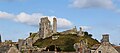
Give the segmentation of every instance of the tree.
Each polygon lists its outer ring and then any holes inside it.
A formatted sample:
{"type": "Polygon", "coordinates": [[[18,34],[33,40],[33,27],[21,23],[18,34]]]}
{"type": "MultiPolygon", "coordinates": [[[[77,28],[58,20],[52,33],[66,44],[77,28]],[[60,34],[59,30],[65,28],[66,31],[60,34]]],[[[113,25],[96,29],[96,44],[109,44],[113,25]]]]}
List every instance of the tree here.
{"type": "Polygon", "coordinates": [[[88,32],[84,32],[84,35],[87,36],[88,34],[88,32]]]}
{"type": "Polygon", "coordinates": [[[65,43],[66,47],[65,45],[65,51],[75,51],[74,46],[73,46],[75,42],[75,40],[74,39],[70,39],[70,38],[66,40],[65,43]]]}
{"type": "Polygon", "coordinates": [[[92,37],[92,34],[87,35],[90,37],[92,37]]]}

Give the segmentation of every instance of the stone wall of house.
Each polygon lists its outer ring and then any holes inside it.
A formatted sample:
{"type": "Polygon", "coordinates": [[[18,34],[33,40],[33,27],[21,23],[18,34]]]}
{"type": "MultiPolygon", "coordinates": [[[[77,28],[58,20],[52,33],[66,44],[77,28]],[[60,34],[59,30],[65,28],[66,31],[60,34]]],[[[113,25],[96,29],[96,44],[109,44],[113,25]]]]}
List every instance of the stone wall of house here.
{"type": "Polygon", "coordinates": [[[26,41],[28,47],[34,47],[32,46],[33,42],[32,38],[27,38],[26,41]]]}
{"type": "Polygon", "coordinates": [[[103,39],[102,37],[101,45],[96,49],[94,53],[119,53],[111,44],[109,41],[109,35],[107,34],[103,34],[103,39]]]}
{"type": "Polygon", "coordinates": [[[10,48],[7,53],[22,53],[14,46],[10,48]]]}
{"type": "Polygon", "coordinates": [[[18,42],[18,49],[21,50],[23,45],[24,45],[25,40],[23,39],[19,39],[18,42]]]}
{"type": "Polygon", "coordinates": [[[102,43],[99,47],[94,53],[120,53],[113,47],[112,46],[110,43],[102,43]]]}

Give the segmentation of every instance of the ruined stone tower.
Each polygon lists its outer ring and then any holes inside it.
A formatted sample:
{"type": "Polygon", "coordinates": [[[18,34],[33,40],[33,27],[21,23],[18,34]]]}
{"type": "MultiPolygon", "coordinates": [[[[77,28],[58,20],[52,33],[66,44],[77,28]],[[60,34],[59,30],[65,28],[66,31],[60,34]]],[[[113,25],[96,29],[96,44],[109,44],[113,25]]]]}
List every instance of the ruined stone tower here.
{"type": "Polygon", "coordinates": [[[53,18],[53,25],[51,25],[51,23],[48,18],[49,17],[45,17],[41,18],[41,20],[39,24],[40,28],[39,29],[39,37],[43,39],[47,37],[53,36],[51,35],[57,32],[57,19],[55,18],[53,18]]]}
{"type": "Polygon", "coordinates": [[[84,36],[84,32],[82,31],[82,27],[80,27],[80,29],[77,35],[80,36],[84,36]]]}
{"type": "Polygon", "coordinates": [[[49,22],[48,17],[43,17],[45,18],[41,18],[41,21],[39,25],[40,25],[39,32],[40,38],[44,38],[43,39],[50,36],[50,35],[52,31],[52,29],[50,21],[49,22]]]}
{"type": "Polygon", "coordinates": [[[57,31],[57,19],[55,18],[53,18],[53,33],[56,33],[57,31]]]}

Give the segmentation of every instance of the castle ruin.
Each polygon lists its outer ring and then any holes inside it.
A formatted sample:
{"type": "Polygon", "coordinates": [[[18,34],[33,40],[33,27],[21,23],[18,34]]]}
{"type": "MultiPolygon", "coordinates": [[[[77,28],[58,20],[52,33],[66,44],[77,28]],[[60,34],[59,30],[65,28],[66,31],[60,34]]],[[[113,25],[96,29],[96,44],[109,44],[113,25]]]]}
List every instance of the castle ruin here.
{"type": "Polygon", "coordinates": [[[83,30],[81,26],[80,29],[77,35],[80,36],[84,36],[84,32],[81,30],[83,30]]]}
{"type": "Polygon", "coordinates": [[[41,20],[39,24],[40,28],[39,29],[39,37],[45,39],[43,38],[49,37],[54,33],[58,32],[57,31],[57,19],[55,18],[53,18],[53,26],[52,26],[50,21],[49,21],[48,17],[44,17],[42,18],[41,19],[41,20]]]}
{"type": "Polygon", "coordinates": [[[57,19],[55,18],[53,18],[53,33],[56,33],[57,31],[57,19]]]}

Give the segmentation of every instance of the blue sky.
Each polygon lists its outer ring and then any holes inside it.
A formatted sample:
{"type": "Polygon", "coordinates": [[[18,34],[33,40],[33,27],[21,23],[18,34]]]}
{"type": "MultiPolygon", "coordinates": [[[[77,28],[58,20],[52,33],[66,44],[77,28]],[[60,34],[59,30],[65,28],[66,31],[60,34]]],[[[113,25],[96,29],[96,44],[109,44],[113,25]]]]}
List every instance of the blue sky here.
{"type": "Polygon", "coordinates": [[[48,16],[51,21],[52,21],[52,18],[55,17],[58,19],[58,31],[69,29],[70,29],[75,26],[79,29],[80,26],[84,28],[84,31],[88,31],[89,33],[93,34],[93,37],[98,40],[101,40],[103,34],[107,33],[110,34],[110,42],[118,45],[120,42],[120,23],[120,0],[0,0],[0,33],[2,36],[2,40],[9,40],[18,41],[16,40],[20,38],[24,38],[28,37],[29,32],[37,32],[39,27],[38,28],[39,19],[43,16],[48,16]]]}

